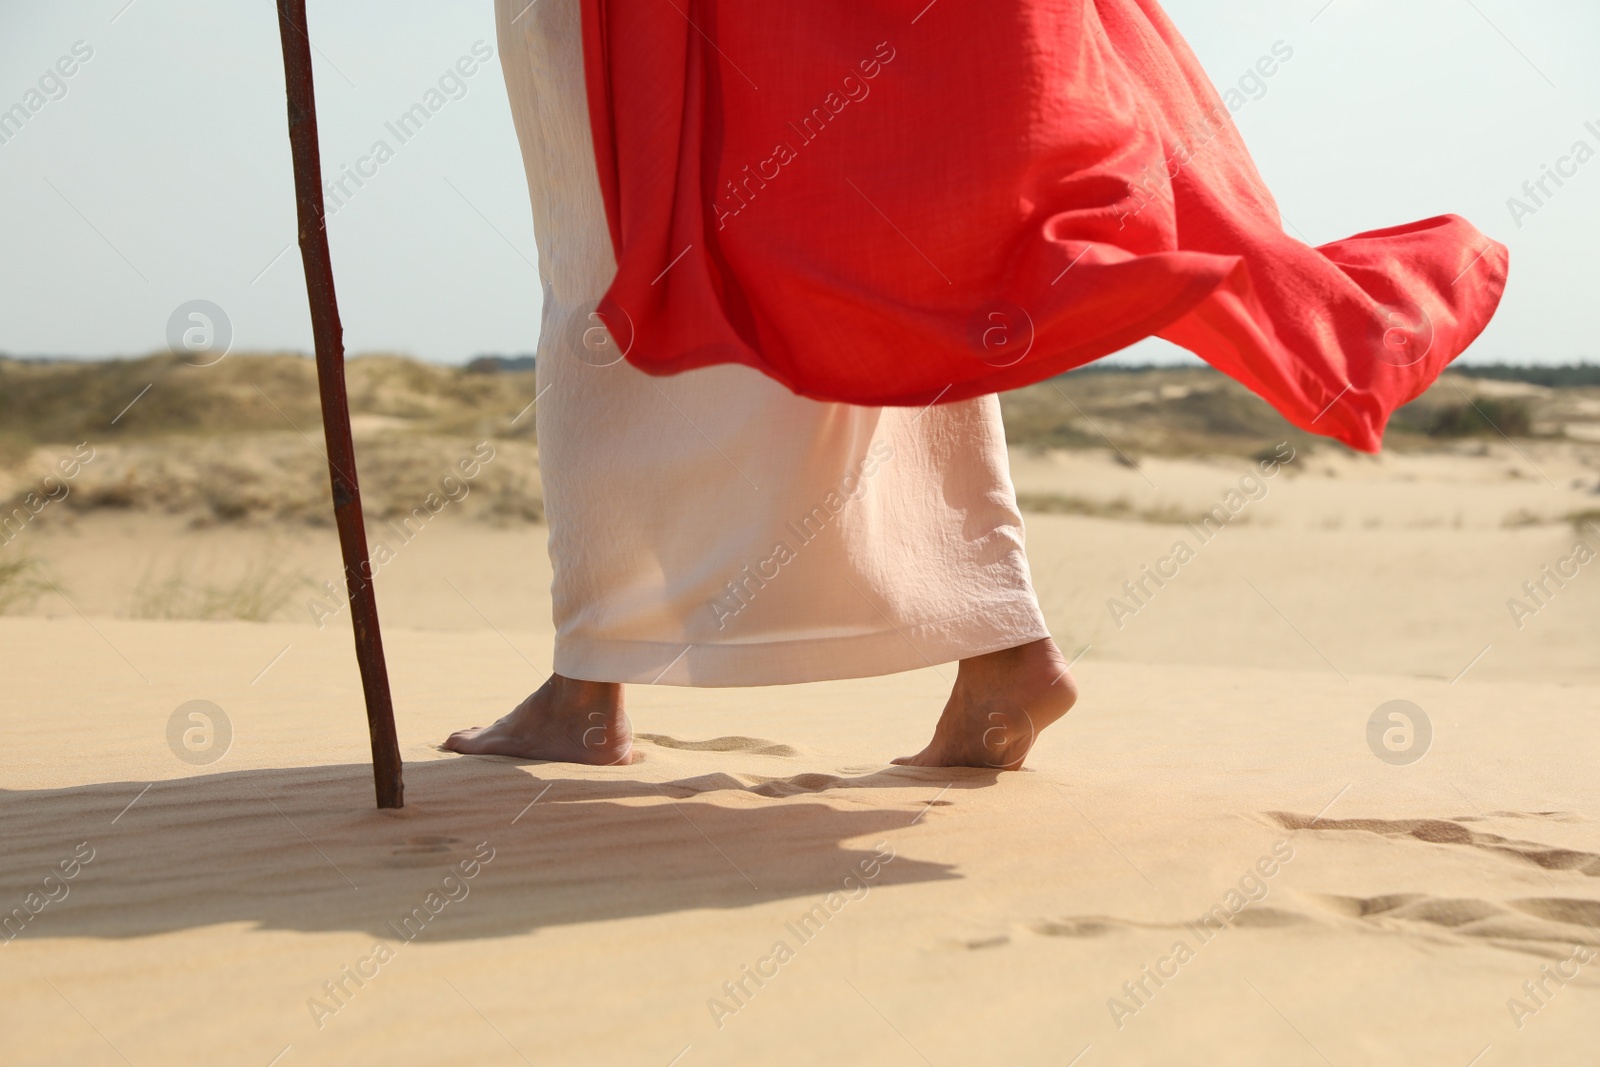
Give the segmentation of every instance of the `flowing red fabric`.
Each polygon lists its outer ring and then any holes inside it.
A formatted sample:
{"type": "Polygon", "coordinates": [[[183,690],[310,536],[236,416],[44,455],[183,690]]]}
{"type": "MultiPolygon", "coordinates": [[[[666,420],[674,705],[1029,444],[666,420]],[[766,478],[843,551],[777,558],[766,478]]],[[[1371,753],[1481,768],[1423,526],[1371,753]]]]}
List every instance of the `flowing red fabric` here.
{"type": "Polygon", "coordinates": [[[1376,452],[1390,413],[1422,392],[1489,322],[1505,285],[1508,251],[1453,214],[1311,247],[1288,235],[1223,101],[1161,8],[1151,0],[814,0],[791,4],[733,0],[583,0],[585,63],[595,151],[619,272],[597,312],[630,363],[655,375],[726,362],[750,365],[805,397],[870,405],[930,405],[1036,383],[1155,335],[1187,348],[1269,401],[1295,425],[1376,452]]]}

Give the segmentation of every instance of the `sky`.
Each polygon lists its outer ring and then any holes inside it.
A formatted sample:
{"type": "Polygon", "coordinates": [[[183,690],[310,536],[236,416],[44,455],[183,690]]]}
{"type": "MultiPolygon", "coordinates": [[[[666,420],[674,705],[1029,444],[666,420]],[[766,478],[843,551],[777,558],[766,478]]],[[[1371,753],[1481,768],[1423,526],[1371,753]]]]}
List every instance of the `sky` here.
{"type": "MultiPolygon", "coordinates": [[[[298,255],[276,10],[271,0],[0,0],[0,108],[45,99],[19,130],[0,128],[0,352],[105,357],[163,350],[173,313],[188,301],[208,300],[226,312],[236,350],[310,350],[311,331],[298,255]]],[[[1461,213],[1512,250],[1512,278],[1500,314],[1465,360],[1555,363],[1600,359],[1600,62],[1600,4],[1587,0],[1171,0],[1166,8],[1221,88],[1233,86],[1276,45],[1294,53],[1234,116],[1293,232],[1313,244],[1447,212],[1461,213]],[[1522,190],[1582,142],[1598,154],[1536,206],[1522,190]]],[[[529,196],[500,70],[490,0],[309,0],[325,174],[364,155],[397,116],[422,98],[464,56],[476,73],[450,85],[446,105],[330,218],[329,230],[348,352],[395,351],[438,362],[461,362],[483,353],[531,353],[538,332],[539,292],[529,196]]],[[[1130,362],[1173,358],[1171,346],[1149,341],[1118,356],[1130,362]]]]}

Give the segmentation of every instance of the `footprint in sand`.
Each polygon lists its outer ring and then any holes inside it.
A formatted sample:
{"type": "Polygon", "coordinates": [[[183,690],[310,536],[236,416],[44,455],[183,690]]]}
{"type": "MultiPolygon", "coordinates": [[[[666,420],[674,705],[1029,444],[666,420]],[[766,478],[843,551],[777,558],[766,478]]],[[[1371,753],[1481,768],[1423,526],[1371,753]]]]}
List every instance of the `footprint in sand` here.
{"type": "MultiPolygon", "coordinates": [[[[1234,916],[1228,926],[1239,929],[1269,929],[1313,925],[1352,925],[1439,942],[1470,938],[1508,949],[1543,956],[1562,955],[1577,942],[1600,946],[1600,901],[1565,898],[1524,898],[1497,903],[1475,898],[1441,898],[1412,892],[1368,897],[1298,894],[1311,905],[1308,911],[1262,906],[1248,908],[1234,916]]],[[[1035,935],[1053,938],[1082,939],[1099,938],[1130,931],[1160,930],[1195,933],[1200,920],[1146,921],[1100,915],[1042,919],[1022,926],[1035,935]]],[[[988,947],[995,942],[951,943],[956,947],[988,947]]]]}
{"type": "MultiPolygon", "coordinates": [[[[718,771],[659,784],[656,788],[673,799],[684,799],[705,793],[735,791],[776,799],[841,790],[857,790],[894,785],[917,786],[932,781],[921,768],[870,766],[845,768],[839,773],[807,772],[794,775],[778,776],[718,771]]],[[[702,741],[688,741],[661,734],[635,734],[635,741],[665,749],[696,752],[732,753],[787,758],[802,756],[802,750],[790,745],[746,736],[725,736],[702,741]]],[[[935,799],[917,801],[923,814],[931,807],[953,807],[954,801],[935,799]]],[[[941,771],[936,774],[945,789],[951,785],[949,772],[941,771]]],[[[644,757],[644,751],[637,743],[634,750],[636,763],[644,757]]],[[[854,798],[851,803],[876,803],[854,798]]]]}
{"type": "MultiPolygon", "coordinates": [[[[1470,816],[1447,819],[1329,819],[1284,812],[1268,812],[1268,816],[1286,829],[1297,830],[1366,832],[1388,837],[1408,837],[1429,843],[1473,848],[1515,858],[1548,870],[1572,870],[1589,877],[1600,877],[1600,854],[1556,847],[1472,830],[1462,823],[1479,820],[1470,816]]],[[[1537,818],[1566,822],[1580,821],[1570,813],[1497,813],[1498,817],[1537,818]]]]}
{"type": "Polygon", "coordinates": [[[1524,898],[1497,903],[1475,898],[1444,898],[1421,894],[1391,894],[1368,898],[1328,895],[1311,898],[1329,915],[1359,922],[1393,932],[1416,934],[1434,939],[1470,938],[1490,941],[1510,949],[1548,956],[1558,946],[1568,948],[1576,943],[1600,944],[1600,902],[1567,898],[1524,898]]]}
{"type": "Polygon", "coordinates": [[[644,742],[664,748],[688,751],[723,752],[782,757],[794,757],[801,754],[799,750],[791,746],[762,739],[739,736],[725,736],[702,741],[685,741],[666,735],[642,733],[635,735],[635,742],[644,742]]]}
{"type": "Polygon", "coordinates": [[[772,798],[779,798],[808,793],[817,793],[838,787],[851,788],[851,779],[823,773],[805,773],[789,777],[773,777],[757,775],[737,775],[721,772],[707,774],[660,784],[660,788],[668,795],[678,799],[710,792],[736,790],[772,798]]]}
{"type": "Polygon", "coordinates": [[[1115,932],[1126,925],[1119,920],[1111,919],[1103,919],[1077,918],[1078,919],[1043,920],[1027,925],[1030,931],[1040,936],[1074,938],[1091,938],[1104,936],[1115,932]]]}
{"type": "MultiPolygon", "coordinates": [[[[820,792],[851,783],[850,779],[836,775],[812,772],[791,776],[773,776],[715,772],[664,784],[661,788],[670,795],[681,798],[707,792],[739,790],[774,798],[820,792]]],[[[637,734],[634,740],[664,748],[684,751],[729,753],[787,758],[801,756],[801,751],[793,746],[763,739],[740,736],[725,736],[702,741],[688,741],[657,734],[637,734]]]]}
{"type": "MultiPolygon", "coordinates": [[[[1024,925],[1026,929],[1037,936],[1078,939],[1096,938],[1131,930],[1187,930],[1199,925],[1199,918],[1162,921],[1129,920],[1111,916],[1079,916],[1038,920],[1024,925]]],[[[1273,907],[1256,906],[1248,908],[1232,917],[1229,926],[1244,929],[1275,929],[1312,923],[1313,919],[1300,912],[1273,907]]]]}
{"type": "Polygon", "coordinates": [[[1452,821],[1461,823],[1480,822],[1492,818],[1517,819],[1536,819],[1546,821],[1573,823],[1585,821],[1577,813],[1562,811],[1528,812],[1496,811],[1481,815],[1453,817],[1452,821]]]}
{"type": "Polygon", "coordinates": [[[407,838],[382,861],[386,867],[413,867],[432,866],[449,862],[450,857],[458,854],[464,856],[472,854],[472,850],[463,838],[444,835],[415,835],[407,838]]]}
{"type": "Polygon", "coordinates": [[[1010,934],[981,935],[973,937],[952,939],[946,942],[947,947],[952,947],[972,951],[1003,947],[1011,942],[1010,934]]]}
{"type": "MultiPolygon", "coordinates": [[[[1476,898],[1446,898],[1417,893],[1399,893],[1367,897],[1294,893],[1311,906],[1305,911],[1274,907],[1251,907],[1234,916],[1229,925],[1244,929],[1278,928],[1327,922],[1350,923],[1434,940],[1467,938],[1490,941],[1508,949],[1543,955],[1579,941],[1600,946],[1600,901],[1570,898],[1523,898],[1498,903],[1476,898]]],[[[1267,813],[1270,818],[1285,829],[1324,832],[1358,832],[1485,851],[1547,870],[1569,870],[1590,877],[1600,877],[1600,855],[1474,830],[1463,824],[1493,817],[1562,822],[1584,821],[1572,812],[1494,812],[1491,816],[1444,819],[1330,819],[1285,812],[1267,813]]],[[[1024,926],[1038,936],[1075,939],[1097,938],[1128,930],[1185,930],[1193,921],[1141,921],[1100,915],[1044,919],[1024,926]]]]}
{"type": "MultiPolygon", "coordinates": [[[[1485,939],[1513,949],[1548,955],[1547,943],[1572,944],[1576,939],[1600,945],[1600,901],[1565,898],[1527,898],[1498,903],[1476,898],[1443,898],[1414,893],[1399,893],[1371,897],[1321,896],[1310,898],[1328,914],[1391,930],[1425,935],[1485,939]]],[[[1550,845],[1471,829],[1464,825],[1494,818],[1572,823],[1584,820],[1573,812],[1496,812],[1486,816],[1464,816],[1447,819],[1322,819],[1293,813],[1273,812],[1268,816],[1286,829],[1369,833],[1391,838],[1409,838],[1431,844],[1480,850],[1547,870],[1576,872],[1587,877],[1600,877],[1600,854],[1550,845]]]]}
{"type": "MultiPolygon", "coordinates": [[[[1444,898],[1421,893],[1399,893],[1362,897],[1290,891],[1287,903],[1305,906],[1252,906],[1232,916],[1227,926],[1244,930],[1312,926],[1329,930],[1372,930],[1448,943],[1488,942],[1504,949],[1546,957],[1563,956],[1577,942],[1600,947],[1600,901],[1575,898],[1522,898],[1497,902],[1475,898],[1444,898]]],[[[1472,830],[1462,823],[1484,821],[1476,816],[1451,819],[1328,819],[1274,811],[1267,816],[1285,829],[1370,833],[1392,838],[1407,837],[1426,843],[1480,849],[1550,870],[1571,870],[1590,877],[1600,876],[1600,855],[1472,830]]],[[[1149,921],[1105,915],[1081,915],[1039,919],[1017,925],[1036,936],[1074,940],[1101,938],[1134,931],[1195,932],[1202,919],[1195,917],[1149,921]]],[[[1009,935],[996,935],[947,938],[946,947],[971,950],[996,947],[1010,942],[1009,935]]],[[[1494,813],[1483,818],[1511,818],[1563,822],[1585,821],[1573,812],[1494,813]]]]}

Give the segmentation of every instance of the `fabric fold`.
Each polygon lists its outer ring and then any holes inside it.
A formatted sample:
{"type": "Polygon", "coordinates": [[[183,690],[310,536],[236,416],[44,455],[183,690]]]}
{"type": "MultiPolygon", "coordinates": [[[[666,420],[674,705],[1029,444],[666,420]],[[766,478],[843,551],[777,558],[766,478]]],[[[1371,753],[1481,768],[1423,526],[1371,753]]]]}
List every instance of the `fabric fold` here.
{"type": "Polygon", "coordinates": [[[1046,379],[1156,335],[1183,346],[1265,398],[1296,426],[1375,452],[1391,412],[1421,393],[1488,323],[1504,290],[1509,254],[1456,215],[1376,230],[1315,248],[1289,236],[1222,100],[1159,5],[1146,0],[821,0],[785,7],[698,0],[583,0],[585,66],[595,153],[619,272],[597,311],[631,364],[658,376],[726,362],[751,366],[805,397],[872,406],[920,406],[957,401],[1046,379]]]}

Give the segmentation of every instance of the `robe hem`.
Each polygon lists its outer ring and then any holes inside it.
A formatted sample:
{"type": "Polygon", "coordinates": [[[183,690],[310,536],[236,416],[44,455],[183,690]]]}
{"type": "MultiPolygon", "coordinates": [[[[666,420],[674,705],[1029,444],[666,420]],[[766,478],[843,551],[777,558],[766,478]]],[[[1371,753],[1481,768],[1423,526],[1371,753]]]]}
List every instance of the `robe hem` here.
{"type": "Polygon", "coordinates": [[[557,637],[553,669],[563,676],[587,681],[711,688],[756,687],[882,676],[908,672],[1026,644],[1051,636],[1035,599],[991,602],[956,619],[881,630],[867,634],[744,643],[679,643],[557,637]]]}

